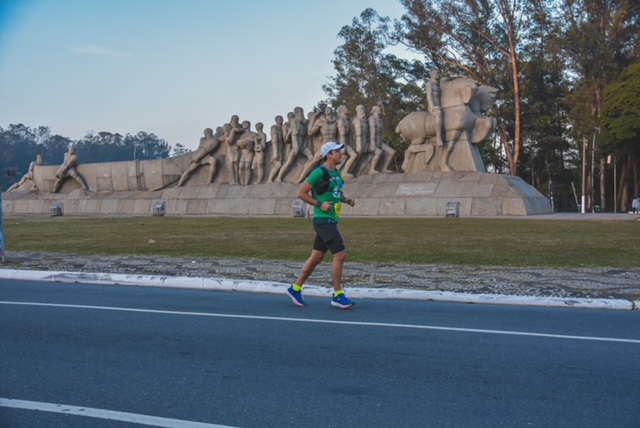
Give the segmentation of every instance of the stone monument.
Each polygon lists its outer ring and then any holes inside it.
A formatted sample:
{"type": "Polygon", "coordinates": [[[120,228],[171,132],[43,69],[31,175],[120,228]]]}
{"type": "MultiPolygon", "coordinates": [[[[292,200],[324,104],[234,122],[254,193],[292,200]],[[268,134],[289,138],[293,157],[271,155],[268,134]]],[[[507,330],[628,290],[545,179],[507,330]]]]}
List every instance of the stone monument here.
{"type": "Polygon", "coordinates": [[[479,84],[472,79],[460,78],[444,83],[439,83],[439,75],[433,75],[427,86],[427,94],[434,93],[434,95],[428,95],[429,104],[428,111],[419,111],[411,113],[401,120],[395,130],[410,144],[406,151],[402,169],[407,173],[433,171],[447,172],[452,171],[471,171],[486,172],[477,145],[486,141],[493,135],[496,125],[495,119],[485,116],[495,100],[497,89],[479,84]],[[439,87],[435,92],[432,87],[439,87]]]}
{"type": "Polygon", "coordinates": [[[444,216],[447,204],[458,203],[461,216],[487,216],[545,214],[550,212],[549,200],[517,177],[486,173],[477,146],[491,137],[497,123],[487,114],[496,97],[497,90],[467,78],[441,79],[438,73],[433,73],[426,85],[428,103],[427,110],[410,113],[397,124],[396,131],[409,143],[401,172],[391,172],[389,168],[396,151],[384,143],[382,106],[372,105],[368,116],[364,105],[358,105],[352,117],[345,105],[305,115],[302,107],[296,107],[287,116],[287,122],[278,114],[268,137],[261,123],[256,123],[256,131],[251,130],[251,123],[232,114],[230,122],[216,128],[206,128],[195,152],[166,159],[80,164],[73,148],[69,150],[61,167],[43,165],[40,158],[31,164],[28,174],[5,194],[3,205],[6,214],[47,214],[54,204],[64,203],[65,215],[148,215],[159,202],[165,207],[167,215],[291,215],[299,184],[320,161],[319,148],[325,141],[337,141],[345,145],[345,161],[340,167],[344,178],[360,201],[358,206],[345,210],[345,216],[444,216]]]}

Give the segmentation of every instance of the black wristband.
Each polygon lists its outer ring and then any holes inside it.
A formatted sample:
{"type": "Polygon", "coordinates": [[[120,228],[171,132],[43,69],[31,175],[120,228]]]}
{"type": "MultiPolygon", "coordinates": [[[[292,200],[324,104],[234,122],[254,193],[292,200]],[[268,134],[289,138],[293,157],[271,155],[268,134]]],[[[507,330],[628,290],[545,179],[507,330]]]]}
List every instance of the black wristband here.
{"type": "Polygon", "coordinates": [[[322,203],[319,201],[317,201],[316,205],[317,207],[321,207],[322,203]]]}

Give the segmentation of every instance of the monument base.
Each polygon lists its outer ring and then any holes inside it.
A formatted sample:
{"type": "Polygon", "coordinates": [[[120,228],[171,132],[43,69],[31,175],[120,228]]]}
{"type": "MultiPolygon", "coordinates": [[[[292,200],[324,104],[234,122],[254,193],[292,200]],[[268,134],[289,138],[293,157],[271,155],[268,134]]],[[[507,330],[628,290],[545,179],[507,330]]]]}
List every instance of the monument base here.
{"type": "MultiPolygon", "coordinates": [[[[427,172],[410,174],[392,173],[382,173],[367,175],[345,180],[346,195],[356,199],[356,207],[344,205],[343,217],[416,217],[447,216],[447,204],[458,202],[459,217],[508,216],[525,216],[551,213],[550,201],[534,188],[518,177],[480,172],[427,172]]],[[[154,214],[154,207],[164,203],[163,214],[170,216],[292,216],[299,184],[287,183],[256,184],[244,186],[215,183],[207,186],[194,186],[176,187],[155,191],[101,192],[75,190],[67,194],[21,192],[7,192],[2,195],[3,212],[7,215],[51,215],[55,206],[57,215],[92,216],[149,216],[154,214]]]]}

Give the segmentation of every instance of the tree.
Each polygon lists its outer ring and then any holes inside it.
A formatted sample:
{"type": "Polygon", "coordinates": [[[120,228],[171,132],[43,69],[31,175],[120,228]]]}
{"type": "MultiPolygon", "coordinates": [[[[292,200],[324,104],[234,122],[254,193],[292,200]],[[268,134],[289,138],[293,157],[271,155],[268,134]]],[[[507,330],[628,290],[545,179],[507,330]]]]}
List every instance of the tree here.
{"type": "Polygon", "coordinates": [[[381,105],[385,124],[393,124],[384,128],[384,141],[396,150],[401,158],[405,148],[404,144],[394,132],[395,126],[404,116],[424,103],[424,94],[416,83],[411,70],[416,64],[386,52],[387,48],[391,46],[389,18],[379,16],[374,10],[369,8],[362,12],[359,18],[354,18],[350,26],[344,26],[338,34],[345,42],[334,51],[335,57],[333,63],[336,73],[323,88],[329,97],[325,103],[330,104],[335,108],[342,104],[346,105],[351,112],[355,112],[355,107],[360,104],[364,105],[368,111],[375,105],[381,105]]]}
{"type": "Polygon", "coordinates": [[[128,151],[123,141],[123,136],[117,133],[115,134],[105,131],[95,133],[90,133],[76,143],[76,152],[81,163],[108,162],[122,161],[131,159],[132,151],[128,151]]]}
{"type": "MultiPolygon", "coordinates": [[[[640,31],[640,4],[635,0],[565,0],[559,9],[562,13],[564,50],[568,66],[570,96],[568,97],[573,138],[577,142],[590,141],[600,124],[603,105],[603,94],[608,84],[618,78],[624,68],[637,61],[640,57],[639,35],[640,31]]],[[[606,200],[605,182],[602,178],[606,168],[605,160],[608,153],[600,148],[601,200],[606,200]]],[[[588,193],[592,194],[595,187],[595,177],[588,173],[588,193]]],[[[594,147],[589,155],[599,157],[594,147]]],[[[623,163],[621,171],[628,170],[623,163]]],[[[600,134],[599,143],[604,135],[600,134]]]]}
{"type": "Polygon", "coordinates": [[[606,86],[603,103],[602,125],[610,139],[603,142],[603,146],[610,149],[620,155],[640,156],[640,63],[629,66],[625,69],[619,79],[606,86]]]}
{"type": "Polygon", "coordinates": [[[63,164],[65,154],[70,146],[76,143],[74,141],[66,137],[58,135],[50,136],[43,144],[42,153],[46,165],[63,164]]]}
{"type": "Polygon", "coordinates": [[[28,170],[30,163],[34,161],[39,153],[44,157],[45,163],[53,161],[46,149],[49,141],[52,137],[50,135],[50,128],[42,126],[35,128],[30,128],[22,124],[10,124],[7,129],[0,128],[0,166],[2,173],[0,183],[0,190],[5,190],[12,184],[20,179],[28,170]]]}
{"type": "Polygon", "coordinates": [[[559,36],[559,23],[555,11],[540,9],[540,13],[533,15],[527,42],[522,52],[522,109],[525,119],[522,123],[524,140],[520,175],[543,193],[547,193],[553,202],[554,208],[564,210],[575,209],[575,201],[570,183],[576,179],[572,176],[575,172],[571,167],[574,160],[567,118],[568,114],[566,99],[566,67],[559,36]]]}
{"type": "Polygon", "coordinates": [[[601,141],[601,148],[604,153],[613,154],[616,159],[626,159],[630,167],[625,169],[633,176],[621,177],[622,184],[619,189],[627,189],[629,193],[619,195],[624,210],[627,208],[630,198],[640,196],[640,176],[639,172],[640,162],[640,62],[625,69],[620,78],[607,86],[604,93],[601,123],[603,130],[601,141]],[[624,185],[628,180],[629,186],[624,185]]]}
{"type": "Polygon", "coordinates": [[[176,144],[173,150],[172,156],[177,156],[185,154],[190,152],[190,150],[180,143],[176,143],[176,144]]]}
{"type": "Polygon", "coordinates": [[[170,157],[171,147],[165,140],[158,138],[155,134],[151,134],[141,131],[134,135],[128,134],[124,136],[103,131],[96,134],[89,134],[77,143],[76,148],[79,158],[82,163],[102,162],[109,162],[133,160],[158,159],[170,157]]]}
{"type": "Polygon", "coordinates": [[[0,163],[4,168],[6,174],[16,175],[26,173],[29,165],[36,157],[37,153],[36,134],[34,130],[22,124],[10,124],[6,130],[0,129],[0,163]]]}
{"type": "Polygon", "coordinates": [[[171,150],[171,146],[163,139],[161,139],[154,134],[141,131],[134,136],[127,134],[125,141],[133,147],[138,147],[137,153],[140,153],[135,157],[142,160],[147,159],[161,159],[169,157],[171,150]]]}
{"type": "Polygon", "coordinates": [[[465,75],[486,84],[498,87],[506,95],[511,97],[511,103],[497,103],[495,110],[499,119],[499,134],[508,160],[510,173],[517,176],[523,141],[522,132],[521,56],[523,41],[530,29],[531,17],[541,11],[542,0],[400,0],[407,12],[397,24],[397,39],[414,50],[425,55],[428,66],[446,72],[465,75]],[[508,77],[503,74],[502,70],[508,70],[508,77]]]}

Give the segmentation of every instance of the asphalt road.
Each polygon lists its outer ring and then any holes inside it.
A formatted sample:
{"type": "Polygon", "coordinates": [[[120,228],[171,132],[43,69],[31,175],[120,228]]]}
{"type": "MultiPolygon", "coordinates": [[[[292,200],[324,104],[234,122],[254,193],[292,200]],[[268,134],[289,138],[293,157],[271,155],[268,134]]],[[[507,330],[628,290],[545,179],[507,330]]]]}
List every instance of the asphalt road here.
{"type": "Polygon", "coordinates": [[[307,298],[309,307],[297,309],[286,296],[167,289],[0,280],[0,427],[133,427],[142,425],[176,427],[460,427],[640,427],[640,312],[499,306],[392,300],[358,300],[356,307],[348,311],[331,308],[327,298],[307,298]]]}

